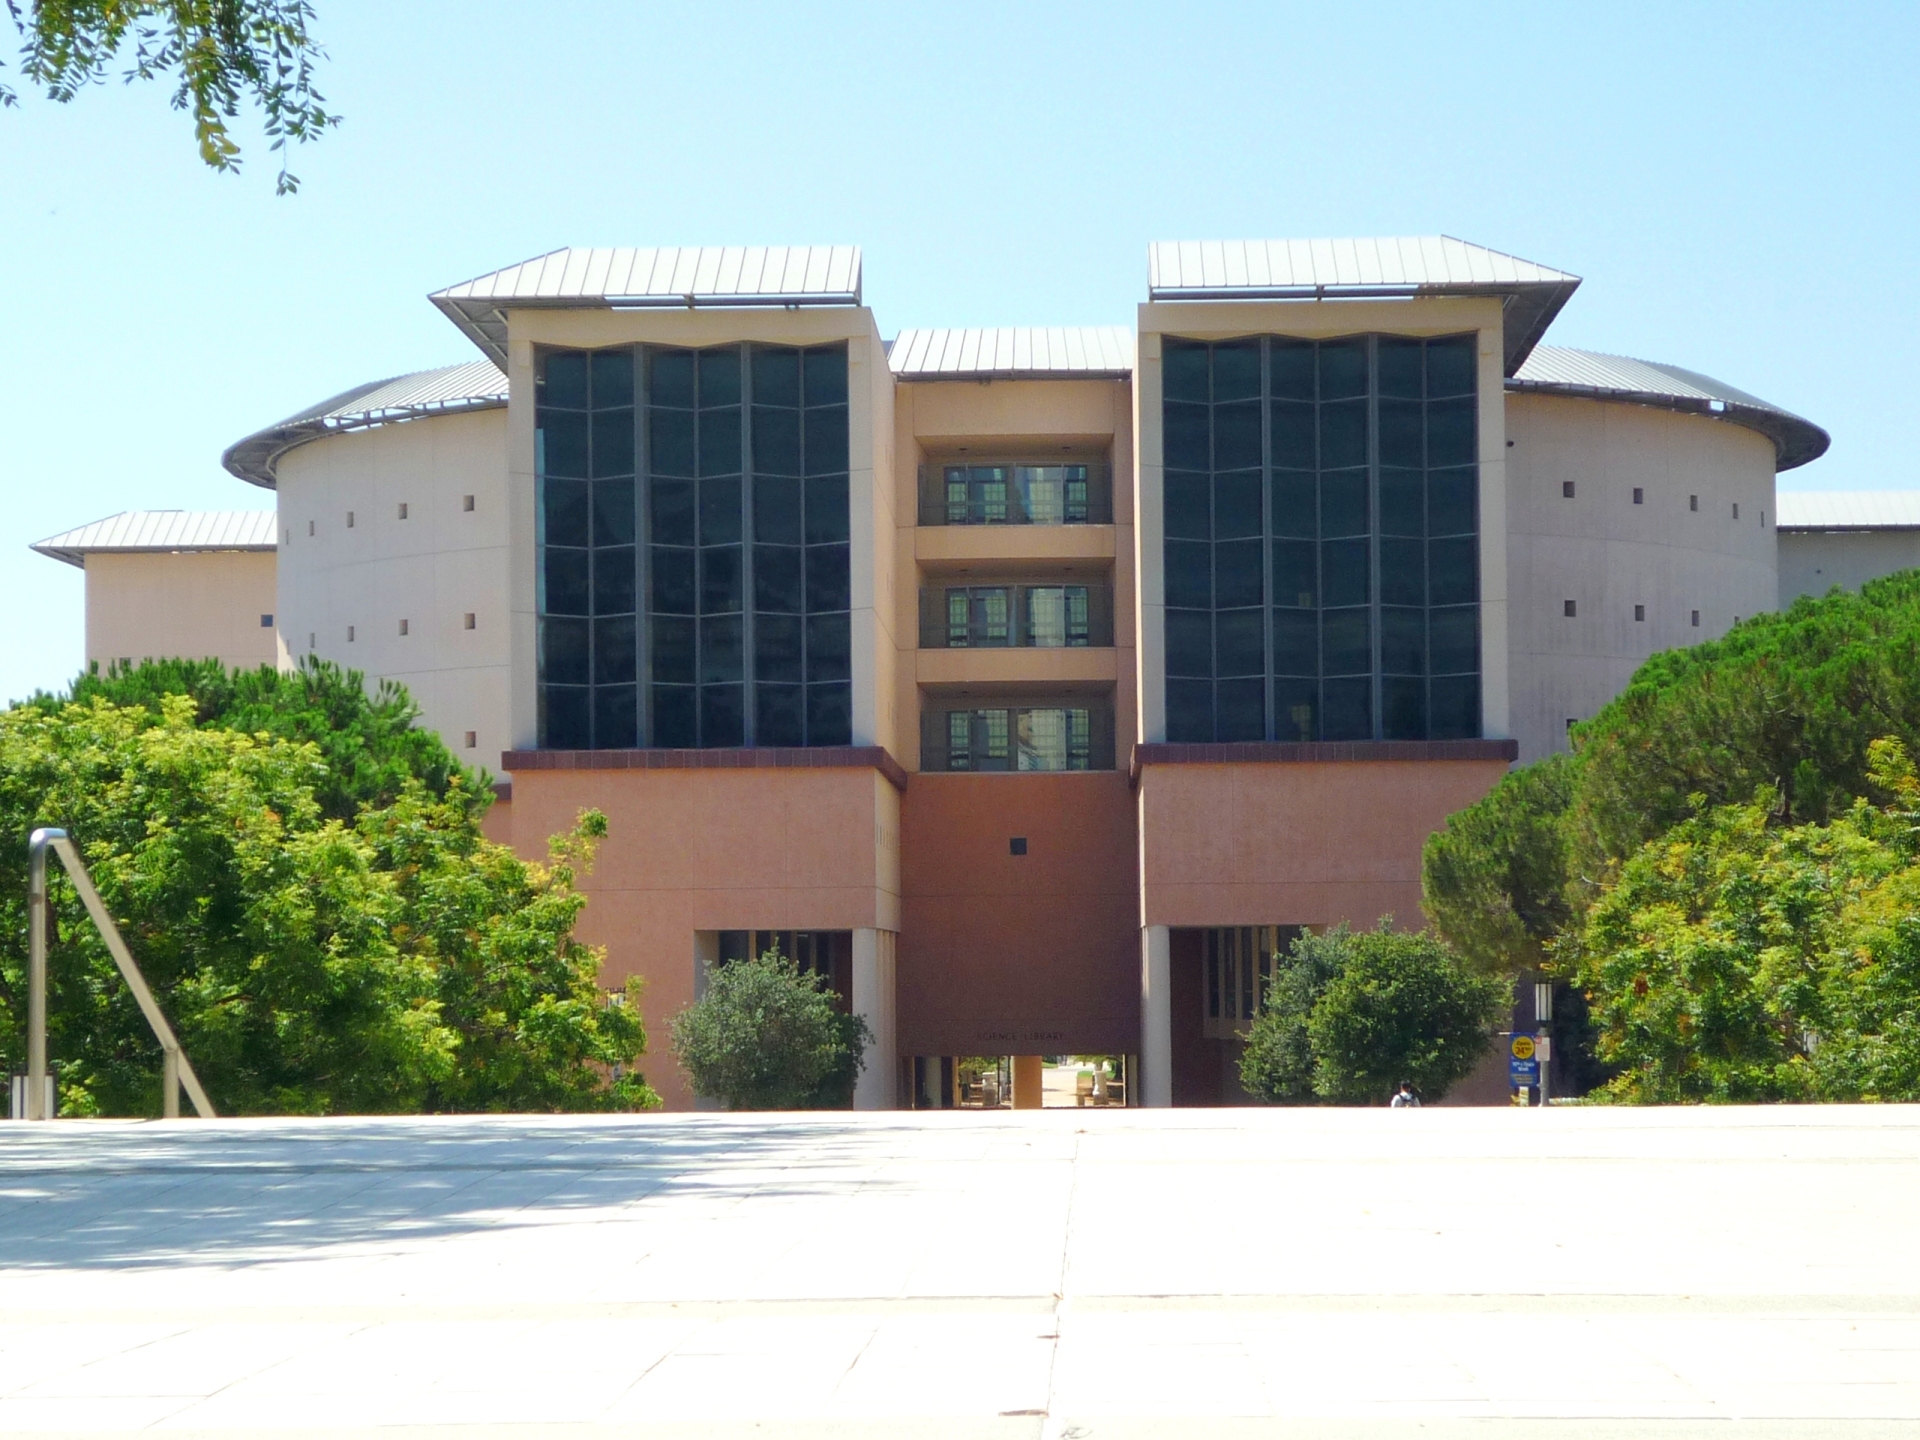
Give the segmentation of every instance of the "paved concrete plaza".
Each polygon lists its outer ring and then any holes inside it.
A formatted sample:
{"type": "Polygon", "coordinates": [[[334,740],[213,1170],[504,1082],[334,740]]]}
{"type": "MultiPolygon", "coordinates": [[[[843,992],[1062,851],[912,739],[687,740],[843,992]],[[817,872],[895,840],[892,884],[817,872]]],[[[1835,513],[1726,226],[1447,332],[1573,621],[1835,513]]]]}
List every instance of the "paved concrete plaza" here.
{"type": "Polygon", "coordinates": [[[1915,1436],[1920,1419],[1920,1108],[1638,1110],[1072,1111],[811,1117],[520,1118],[0,1125],[0,1434],[161,1431],[406,1436],[813,1435],[1580,1437],[1915,1436]]]}

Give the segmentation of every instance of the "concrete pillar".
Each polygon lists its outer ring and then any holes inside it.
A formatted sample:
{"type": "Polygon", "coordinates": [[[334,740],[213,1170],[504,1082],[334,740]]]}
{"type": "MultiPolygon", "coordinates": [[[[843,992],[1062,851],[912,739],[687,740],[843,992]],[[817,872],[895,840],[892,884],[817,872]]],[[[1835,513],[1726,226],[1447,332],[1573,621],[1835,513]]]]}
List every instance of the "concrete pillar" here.
{"type": "Polygon", "coordinates": [[[856,1084],[853,1103],[856,1110],[880,1110],[897,1108],[896,1089],[898,1070],[895,1018],[895,932],[875,929],[857,929],[852,932],[851,1009],[865,1020],[872,1035],[865,1063],[856,1084]]]}
{"type": "Polygon", "coordinates": [[[1136,1104],[1152,1107],[1172,1106],[1172,1042],[1170,928],[1165,926],[1148,926],[1142,928],[1141,997],[1141,1075],[1133,1082],[1137,1088],[1136,1104]]]}
{"type": "Polygon", "coordinates": [[[1041,1109],[1043,1102],[1043,1082],[1044,1070],[1043,1057],[1035,1055],[1012,1056],[1013,1108],[1017,1110],[1041,1109]]]}

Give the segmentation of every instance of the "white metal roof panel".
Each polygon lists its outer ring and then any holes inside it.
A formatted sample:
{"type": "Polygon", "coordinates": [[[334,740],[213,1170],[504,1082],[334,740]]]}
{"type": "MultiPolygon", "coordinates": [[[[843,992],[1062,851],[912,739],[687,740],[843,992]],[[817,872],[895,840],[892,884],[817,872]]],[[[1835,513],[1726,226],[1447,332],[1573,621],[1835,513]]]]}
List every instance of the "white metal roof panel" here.
{"type": "Polygon", "coordinates": [[[1779,491],[1776,498],[1778,530],[1798,531],[1920,530],[1920,490],[1894,490],[1890,491],[1779,491]]]}
{"type": "Polygon", "coordinates": [[[159,553],[189,551],[270,551],[276,549],[277,517],[274,511],[134,511],[118,513],[34,543],[30,549],[84,569],[86,555],[94,553],[159,553]]]}
{"type": "Polygon", "coordinates": [[[1513,375],[1581,281],[1576,276],[1448,236],[1291,240],[1156,242],[1149,246],[1149,299],[1155,301],[1383,298],[1422,295],[1497,295],[1506,299],[1505,345],[1506,373],[1513,375]]]}
{"type": "Polygon", "coordinates": [[[943,328],[902,330],[889,351],[889,364],[896,377],[903,380],[1002,378],[1121,378],[1132,374],[1135,335],[1125,326],[1090,326],[1086,327],[1055,327],[943,328]]]}
{"type": "Polygon", "coordinates": [[[223,454],[223,464],[231,474],[272,489],[278,459],[288,451],[327,434],[368,428],[440,414],[450,414],[505,407],[508,399],[508,383],[504,374],[492,361],[483,359],[368,383],[328,399],[238,441],[223,454]]]}
{"type": "Polygon", "coordinates": [[[518,307],[602,307],[861,304],[861,252],[856,246],[729,247],[578,248],[558,250],[435,292],[429,297],[495,364],[505,365],[506,311],[518,307]]]}
{"type": "Polygon", "coordinates": [[[1509,391],[1564,394],[1616,400],[1714,416],[1765,434],[1775,443],[1777,470],[1791,469],[1816,459],[1830,447],[1831,437],[1818,425],[1748,393],[1697,372],[1656,362],[1554,346],[1538,346],[1506,383],[1509,391]]]}

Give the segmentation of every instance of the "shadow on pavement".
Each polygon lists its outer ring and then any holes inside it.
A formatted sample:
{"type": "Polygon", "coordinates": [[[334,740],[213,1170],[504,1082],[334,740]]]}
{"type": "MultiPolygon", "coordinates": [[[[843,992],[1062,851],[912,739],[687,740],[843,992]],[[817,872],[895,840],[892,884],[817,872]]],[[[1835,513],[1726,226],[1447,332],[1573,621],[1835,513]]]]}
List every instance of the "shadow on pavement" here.
{"type": "Polygon", "coordinates": [[[685,1116],[632,1118],[460,1117],[100,1125],[84,1122],[0,1127],[0,1269],[81,1269],[284,1261],[340,1246],[386,1246],[501,1227],[546,1223],[556,1212],[611,1209],[651,1199],[692,1198],[710,1202],[759,1197],[824,1197],[848,1192],[852,1166],[861,1163],[860,1186],[871,1189],[872,1128],[818,1115],[777,1119],[685,1116]]]}

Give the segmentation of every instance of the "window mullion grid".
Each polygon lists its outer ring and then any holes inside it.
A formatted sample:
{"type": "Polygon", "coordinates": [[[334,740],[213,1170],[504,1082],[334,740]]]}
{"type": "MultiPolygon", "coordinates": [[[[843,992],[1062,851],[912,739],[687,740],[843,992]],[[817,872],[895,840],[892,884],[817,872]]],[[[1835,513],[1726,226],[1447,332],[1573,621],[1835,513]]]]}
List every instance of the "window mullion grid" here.
{"type": "Polygon", "coordinates": [[[1263,670],[1264,680],[1264,738],[1269,741],[1276,739],[1277,729],[1273,635],[1274,580],[1272,562],[1274,531],[1271,497],[1272,480],[1271,431],[1272,396],[1271,391],[1271,337],[1263,337],[1260,346],[1260,380],[1259,391],[1261,442],[1260,488],[1262,521],[1261,530],[1263,670]]]}
{"type": "Polygon", "coordinates": [[[1369,335],[1365,342],[1367,386],[1367,479],[1369,578],[1368,602],[1370,631],[1371,713],[1372,737],[1378,739],[1383,736],[1384,681],[1382,659],[1382,642],[1380,510],[1378,335],[1369,335]]]}
{"type": "Polygon", "coordinates": [[[1324,403],[1322,395],[1320,341],[1312,344],[1313,397],[1312,402],[1314,501],[1313,546],[1315,588],[1313,622],[1316,651],[1314,739],[1325,737],[1326,683],[1326,592],[1323,488],[1325,477],[1321,434],[1324,403]]]}
{"type": "Polygon", "coordinates": [[[633,346],[635,432],[634,499],[636,510],[634,519],[636,582],[635,608],[636,618],[636,744],[650,746],[652,739],[652,538],[650,522],[650,492],[651,480],[648,418],[650,387],[646,373],[647,345],[633,346]]]}
{"type": "MultiPolygon", "coordinates": [[[[757,744],[757,696],[755,654],[755,553],[753,521],[753,486],[754,476],[750,418],[753,404],[751,345],[743,343],[738,346],[740,382],[740,443],[741,466],[740,487],[741,524],[742,626],[742,741],[747,748],[757,744]]],[[[804,647],[804,623],[801,639],[804,647]]]]}
{"type": "Polygon", "coordinates": [[[1206,489],[1209,515],[1208,536],[1209,596],[1208,622],[1209,634],[1208,698],[1210,717],[1210,740],[1218,742],[1220,735],[1219,645],[1220,609],[1218,510],[1217,497],[1218,484],[1217,439],[1218,414],[1216,400],[1215,366],[1217,346],[1210,343],[1207,347],[1207,424],[1208,452],[1206,489]]]}

